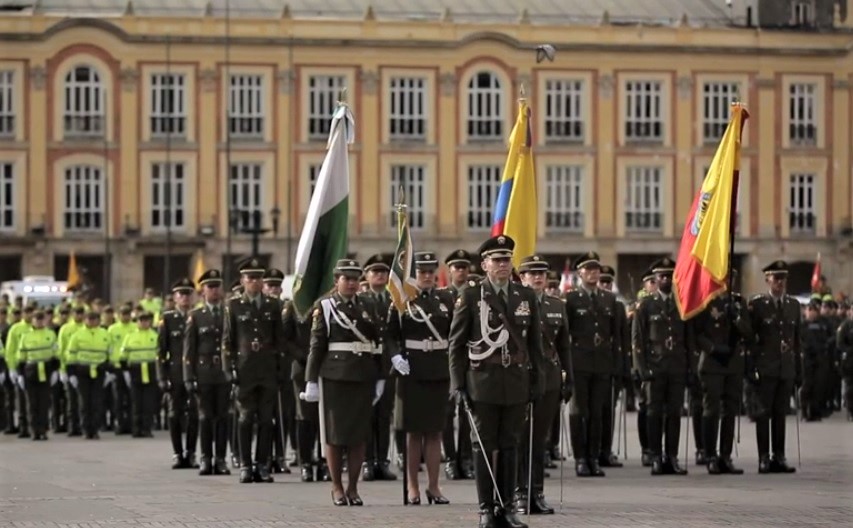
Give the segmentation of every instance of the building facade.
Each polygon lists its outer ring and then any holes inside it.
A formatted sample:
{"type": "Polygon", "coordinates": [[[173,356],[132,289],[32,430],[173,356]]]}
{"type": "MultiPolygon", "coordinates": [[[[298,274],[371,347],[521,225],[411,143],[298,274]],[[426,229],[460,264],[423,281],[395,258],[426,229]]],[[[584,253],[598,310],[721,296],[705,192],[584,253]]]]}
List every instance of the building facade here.
{"type": "Polygon", "coordinates": [[[233,259],[252,254],[252,230],[259,231],[258,253],[285,271],[291,270],[301,228],[326,146],[330,117],[343,91],[357,122],[356,142],[351,147],[351,252],[358,257],[394,250],[396,188],[406,188],[416,246],[446,253],[458,247],[474,249],[487,234],[520,92],[531,104],[539,197],[540,250],[560,269],[567,256],[594,249],[617,268],[622,290],[633,288],[649,261],[676,252],[685,218],[727,122],[730,102],[737,97],[752,113],[744,133],[736,251],[744,292],[762,290],[761,266],[778,257],[796,263],[791,290],[806,290],[816,254],[836,291],[853,291],[853,87],[853,17],[847,4],[810,0],[731,14],[711,21],[687,10],[648,20],[636,15],[601,10],[597,20],[576,20],[528,12],[488,18],[447,10],[429,16],[389,14],[369,6],[363,13],[305,17],[287,7],[273,14],[246,10],[223,13],[220,3],[196,13],[147,12],[130,2],[111,17],[49,9],[48,1],[24,11],[0,13],[0,274],[4,280],[23,274],[52,274],[63,279],[72,250],[96,291],[117,301],[136,297],[145,285],[159,289],[190,270],[196,254],[209,266],[233,267],[233,259]],[[535,60],[535,45],[546,42],[558,49],[554,62],[535,60]]]}

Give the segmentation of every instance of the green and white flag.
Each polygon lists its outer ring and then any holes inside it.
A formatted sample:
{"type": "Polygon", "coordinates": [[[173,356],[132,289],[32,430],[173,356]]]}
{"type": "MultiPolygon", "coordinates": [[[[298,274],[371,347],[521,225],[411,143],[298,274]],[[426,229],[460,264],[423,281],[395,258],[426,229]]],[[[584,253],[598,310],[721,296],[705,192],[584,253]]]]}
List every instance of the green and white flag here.
{"type": "Polygon", "coordinates": [[[332,119],[327,154],[320,169],[304,226],[301,234],[296,256],[293,300],[297,315],[302,318],[308,315],[314,303],[334,286],[334,270],[337,260],[346,258],[348,241],[349,191],[348,144],[353,143],[355,125],[353,116],[346,104],[339,104],[332,119]]]}

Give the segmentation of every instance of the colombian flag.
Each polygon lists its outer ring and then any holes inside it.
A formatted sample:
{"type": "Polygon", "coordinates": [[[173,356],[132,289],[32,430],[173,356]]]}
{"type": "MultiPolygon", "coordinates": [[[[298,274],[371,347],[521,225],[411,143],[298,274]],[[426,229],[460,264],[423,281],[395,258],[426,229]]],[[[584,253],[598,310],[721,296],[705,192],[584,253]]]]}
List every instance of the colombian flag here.
{"type": "Polygon", "coordinates": [[[493,224],[491,232],[491,236],[506,235],[516,242],[512,264],[517,268],[522,258],[534,254],[537,236],[538,209],[532,145],[532,135],[530,125],[530,109],[525,99],[520,99],[518,116],[509,141],[509,151],[494,210],[493,224]]]}
{"type": "Polygon", "coordinates": [[[673,278],[675,297],[682,319],[687,320],[702,311],[710,301],[726,290],[729,271],[731,246],[733,239],[740,160],[741,137],[744,123],[750,114],[738,103],[733,103],[730,121],[699,192],[695,198],[685,225],[673,278]]]}

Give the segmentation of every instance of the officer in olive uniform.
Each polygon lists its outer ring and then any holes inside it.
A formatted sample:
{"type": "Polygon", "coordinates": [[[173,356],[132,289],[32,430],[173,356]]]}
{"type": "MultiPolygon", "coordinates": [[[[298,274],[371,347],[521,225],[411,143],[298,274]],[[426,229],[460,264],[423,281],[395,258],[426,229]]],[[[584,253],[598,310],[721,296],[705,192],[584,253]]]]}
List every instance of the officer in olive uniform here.
{"type": "Polygon", "coordinates": [[[265,270],[257,259],[251,257],[240,266],[244,292],[242,296],[230,299],[226,304],[223,332],[222,359],[223,370],[237,387],[237,401],[239,413],[239,446],[241,462],[240,483],[260,482],[269,483],[274,481],[270,471],[270,460],[274,430],[274,416],[277,386],[281,370],[285,368],[285,345],[283,333],[282,316],[283,309],[281,301],[262,294],[262,277],[265,270]],[[254,471],[252,465],[252,447],[253,427],[257,422],[257,441],[254,471]]]}
{"type": "Polygon", "coordinates": [[[835,345],[835,337],[837,330],[844,318],[838,315],[838,304],[831,294],[825,294],[820,309],[820,313],[830,330],[832,337],[827,344],[826,357],[830,368],[820,368],[818,375],[818,387],[824,386],[824,390],[818,390],[816,396],[821,402],[822,417],[829,417],[833,411],[841,409],[841,378],[838,369],[832,366],[838,362],[839,353],[835,345]]]}
{"type": "MultiPolygon", "coordinates": [[[[443,439],[443,447],[446,460],[445,469],[445,475],[449,480],[468,479],[474,479],[471,453],[470,426],[460,403],[454,400],[449,400],[447,406],[447,411],[443,439]],[[454,425],[454,420],[458,415],[458,429],[454,425]]],[[[444,261],[449,271],[450,283],[446,288],[453,297],[454,303],[459,296],[468,286],[470,274],[471,256],[469,252],[463,249],[457,249],[448,255],[444,261]]]]}
{"type": "MultiPolygon", "coordinates": [[[[652,463],[652,455],[648,445],[647,434],[647,401],[645,392],[643,389],[642,378],[634,366],[632,356],[631,363],[631,370],[632,382],[636,396],[637,404],[637,431],[642,453],[641,462],[644,467],[651,467],[652,463]]],[[[629,311],[629,323],[633,328],[633,321],[636,315],[636,310],[643,298],[656,292],[657,290],[657,281],[655,273],[650,268],[644,272],[642,279],[643,287],[638,293],[636,300],[629,311]]],[[[630,353],[633,355],[633,346],[630,353]]]]}
{"type": "Polygon", "coordinates": [[[684,475],[688,472],[679,465],[677,458],[680,434],[680,421],[683,404],[685,388],[691,378],[689,351],[693,348],[690,330],[680,316],[672,291],[672,276],[676,263],[667,257],[651,266],[657,277],[659,290],[643,299],[636,311],[632,329],[632,342],[634,365],[642,378],[647,400],[647,441],[653,456],[651,475],[671,474],[684,475]],[[662,446],[662,435],[666,437],[664,453],[662,446]]]}
{"type": "MultiPolygon", "coordinates": [[[[274,415],[273,455],[271,468],[274,473],[292,473],[285,460],[286,454],[286,440],[293,430],[293,411],[294,405],[292,392],[290,388],[290,362],[286,362],[279,372],[279,376],[274,415]]],[[[276,299],[281,298],[284,273],[276,268],[268,268],[262,277],[263,287],[263,293],[276,299]]]]}
{"type": "Polygon", "coordinates": [[[751,339],[752,333],[745,301],[740,295],[724,293],[714,299],[694,318],[688,324],[695,339],[696,349],[700,355],[698,362],[698,371],[702,388],[702,417],[700,431],[702,436],[707,466],[709,474],[742,474],[743,470],[734,466],[731,457],[734,441],[736,416],[738,416],[742,393],[744,366],[744,341],[751,339]],[[719,454],[717,448],[719,432],[719,454]]]}
{"type": "Polygon", "coordinates": [[[198,432],[198,411],[196,399],[188,394],[183,376],[183,359],[184,335],[195,286],[189,278],[182,278],[172,285],[172,291],[176,305],[176,309],[163,312],[159,325],[159,381],[161,390],[169,393],[169,431],[174,454],[172,469],[199,468],[195,454],[198,432]],[[185,420],[186,439],[183,438],[185,420]]]}
{"type": "Polygon", "coordinates": [[[598,253],[588,252],[575,260],[575,269],[581,277],[581,285],[566,294],[566,308],[572,348],[572,369],[574,377],[574,395],[571,402],[569,424],[577,477],[603,477],[604,473],[599,464],[599,455],[602,442],[603,418],[602,411],[605,406],[610,404],[613,374],[621,367],[621,329],[622,319],[619,312],[625,310],[612,293],[598,288],[601,266],[598,253]]]}
{"type": "Polygon", "coordinates": [[[839,356],[839,363],[838,367],[844,382],[844,405],[846,409],[848,421],[853,421],[853,303],[847,309],[847,317],[840,325],[836,333],[836,346],[839,356]]]}
{"type": "Polygon", "coordinates": [[[543,359],[538,298],[531,289],[510,282],[515,242],[508,236],[501,235],[490,238],[481,245],[480,252],[487,277],[479,283],[471,282],[457,299],[450,334],[450,369],[452,394],[470,406],[477,432],[472,431],[475,474],[480,514],[480,528],[494,528],[502,524],[511,528],[527,528],[517,517],[511,502],[517,484],[518,454],[527,405],[542,395],[541,372],[543,359]],[[498,489],[494,489],[487,458],[495,461],[494,474],[498,489]],[[496,490],[503,504],[496,507],[494,497],[496,490]]]}
{"type": "MultiPolygon", "coordinates": [[[[373,424],[372,433],[367,445],[367,456],[362,469],[362,477],[364,481],[381,480],[396,480],[396,475],[390,471],[389,453],[391,433],[391,422],[394,404],[395,388],[394,384],[389,384],[386,388],[381,399],[373,409],[373,424]]],[[[365,263],[364,272],[369,287],[366,292],[374,298],[378,311],[383,317],[387,316],[391,301],[390,294],[387,289],[388,280],[390,269],[390,260],[379,253],[370,257],[365,263]]],[[[402,453],[402,442],[397,442],[398,453],[402,453]]],[[[384,328],[379,330],[380,340],[384,335],[384,328]]]]}
{"type": "Polygon", "coordinates": [[[802,341],[802,386],[799,392],[800,409],[804,420],[811,422],[822,420],[825,408],[827,389],[830,385],[829,372],[832,361],[830,346],[834,351],[835,331],[828,319],[820,315],[821,304],[813,300],[806,307],[804,320],[801,327],[802,341]]]}
{"type": "MultiPolygon", "coordinates": [[[[625,390],[631,384],[630,369],[631,360],[630,355],[630,328],[626,308],[619,302],[616,309],[617,323],[617,333],[620,344],[620,358],[614,362],[614,370],[612,374],[610,391],[605,400],[602,410],[602,426],[601,447],[599,453],[599,464],[603,467],[624,467],[612,450],[615,421],[620,418],[616,414],[616,407],[620,391],[625,390]]],[[[616,273],[614,267],[603,265],[601,269],[598,284],[598,288],[612,293],[616,273]]]]}
{"type": "MultiPolygon", "coordinates": [[[[518,268],[523,284],[535,292],[540,311],[540,320],[536,325],[541,334],[543,350],[542,374],[541,383],[544,388],[544,395],[533,404],[533,438],[531,451],[529,434],[523,435],[518,484],[515,502],[518,514],[526,514],[528,510],[532,514],[553,514],[554,510],[544,499],[544,481],[545,471],[543,453],[552,433],[551,428],[555,415],[559,421],[561,399],[567,403],[571,399],[572,383],[569,329],[564,303],[558,298],[545,294],[546,284],[546,274],[550,266],[541,255],[533,255],[524,258],[518,268]],[[528,490],[529,453],[533,452],[532,466],[532,491],[528,490]]],[[[529,431],[531,418],[528,414],[524,430],[529,431]]]]}
{"type": "Polygon", "coordinates": [[[756,430],[759,459],[759,473],[794,473],[796,468],[788,466],[785,455],[786,416],[793,387],[801,385],[801,343],[800,324],[801,318],[799,302],[786,294],[788,266],[785,261],[777,260],[764,268],[765,280],[769,287],[769,293],[755,296],[749,302],[752,329],[755,334],[748,362],[748,376],[757,383],[757,389],[765,414],[756,418],[756,430]],[[771,436],[773,459],[770,458],[771,436]]]}
{"type": "Polygon", "coordinates": [[[224,310],[221,272],[215,268],[204,272],[198,280],[204,304],[190,312],[184,337],[184,379],[189,393],[196,399],[199,411],[200,445],[202,454],[199,475],[229,475],[230,471],[225,460],[228,440],[230,385],[221,364],[222,336],[224,321],[224,310]]]}

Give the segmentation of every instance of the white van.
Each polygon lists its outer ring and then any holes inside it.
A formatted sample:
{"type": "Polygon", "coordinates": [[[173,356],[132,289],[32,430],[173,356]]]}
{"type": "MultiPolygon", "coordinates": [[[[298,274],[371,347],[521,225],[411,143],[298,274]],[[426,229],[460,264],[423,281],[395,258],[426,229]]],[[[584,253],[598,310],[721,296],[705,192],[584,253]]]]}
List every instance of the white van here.
{"type": "Polygon", "coordinates": [[[21,280],[3,282],[0,286],[0,293],[8,296],[10,302],[19,297],[23,297],[23,305],[26,306],[32,302],[36,302],[41,307],[51,307],[59,305],[63,300],[72,298],[73,294],[67,290],[67,281],[57,281],[53,276],[26,276],[21,280]]]}

